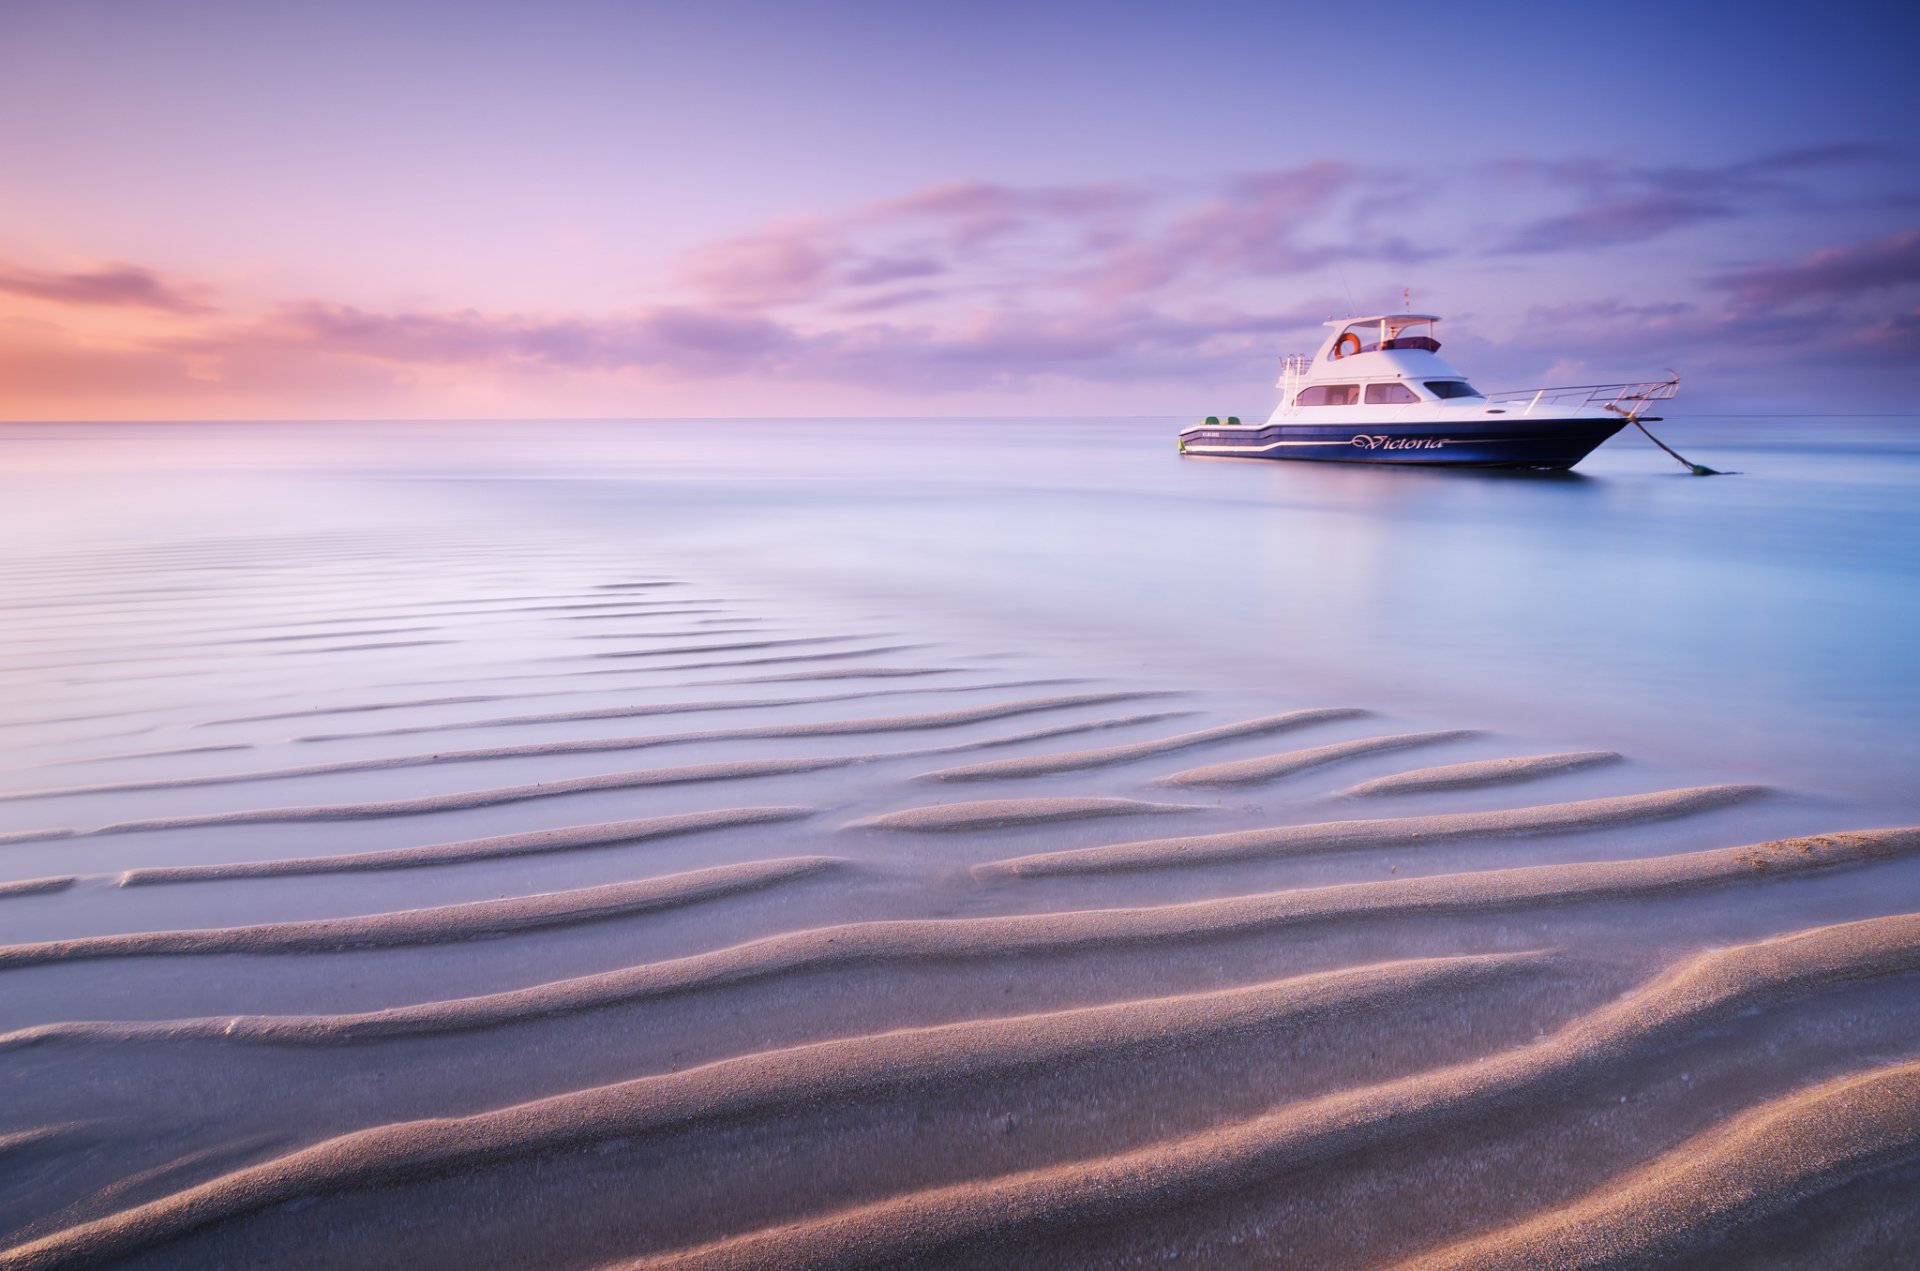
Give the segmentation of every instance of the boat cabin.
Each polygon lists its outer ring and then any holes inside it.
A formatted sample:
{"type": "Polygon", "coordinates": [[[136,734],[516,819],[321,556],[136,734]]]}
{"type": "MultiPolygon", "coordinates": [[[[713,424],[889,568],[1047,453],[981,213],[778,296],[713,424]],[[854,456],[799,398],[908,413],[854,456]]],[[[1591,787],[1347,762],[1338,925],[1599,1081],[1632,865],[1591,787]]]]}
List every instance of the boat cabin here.
{"type": "Polygon", "coordinates": [[[1481,396],[1459,371],[1438,356],[1441,345],[1434,333],[1438,315],[1405,313],[1336,319],[1327,323],[1332,333],[1313,358],[1287,358],[1280,385],[1284,394],[1275,415],[1290,414],[1301,408],[1357,405],[1408,406],[1481,396]]]}

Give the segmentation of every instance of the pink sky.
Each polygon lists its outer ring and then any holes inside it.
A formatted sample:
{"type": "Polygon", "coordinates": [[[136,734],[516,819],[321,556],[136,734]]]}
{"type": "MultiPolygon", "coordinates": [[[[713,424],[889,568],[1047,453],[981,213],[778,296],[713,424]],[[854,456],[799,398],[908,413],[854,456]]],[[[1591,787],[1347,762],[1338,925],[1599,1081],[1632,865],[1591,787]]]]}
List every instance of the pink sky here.
{"type": "Polygon", "coordinates": [[[1415,304],[1449,317],[1441,336],[1483,388],[1651,376],[1673,366],[1703,408],[1903,409],[1900,380],[1920,349],[1920,189],[1884,106],[1914,96],[1881,31],[1728,37],[1713,24],[1671,27],[1662,53],[1613,71],[1617,92],[1569,100],[1551,51],[1609,34],[1570,14],[1514,32],[1497,7],[1469,11],[1378,85],[1286,53],[1299,47],[1352,48],[1352,31],[1233,5],[1181,22],[1154,8],[978,6],[964,20],[850,2],[798,16],[780,7],[565,4],[529,13],[428,3],[299,14],[209,1],[166,5],[28,3],[0,14],[0,111],[32,125],[0,134],[0,169],[17,176],[0,205],[0,417],[18,419],[1264,412],[1277,353],[1311,347],[1323,316],[1415,304]],[[1502,79],[1447,71],[1492,60],[1510,68],[1502,79]]]}

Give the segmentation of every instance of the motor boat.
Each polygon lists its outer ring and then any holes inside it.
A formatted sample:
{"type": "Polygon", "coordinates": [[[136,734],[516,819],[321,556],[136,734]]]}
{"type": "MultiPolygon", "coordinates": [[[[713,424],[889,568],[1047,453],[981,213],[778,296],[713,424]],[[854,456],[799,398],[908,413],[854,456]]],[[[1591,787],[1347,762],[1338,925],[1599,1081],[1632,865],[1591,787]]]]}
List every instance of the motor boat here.
{"type": "Polygon", "coordinates": [[[1485,395],[1473,387],[1462,373],[1440,357],[1436,315],[1405,313],[1336,319],[1326,324],[1331,332],[1316,354],[1286,356],[1278,385],[1282,399],[1264,424],[1214,417],[1180,431],[1179,450],[1182,455],[1552,470],[1568,470],[1628,424],[1659,421],[1643,413],[1651,403],[1673,397],[1680,381],[1676,375],[1656,382],[1533,389],[1485,395]]]}

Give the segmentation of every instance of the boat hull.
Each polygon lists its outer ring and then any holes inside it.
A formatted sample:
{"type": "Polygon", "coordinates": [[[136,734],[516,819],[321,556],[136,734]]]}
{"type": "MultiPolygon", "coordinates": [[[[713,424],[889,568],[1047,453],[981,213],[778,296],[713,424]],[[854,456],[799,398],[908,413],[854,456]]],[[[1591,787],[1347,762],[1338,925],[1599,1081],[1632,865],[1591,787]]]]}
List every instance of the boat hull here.
{"type": "Polygon", "coordinates": [[[1625,419],[1605,418],[1516,418],[1347,423],[1289,422],[1237,427],[1193,427],[1180,434],[1180,452],[1193,456],[1301,460],[1327,462],[1560,470],[1570,468],[1627,425],[1625,419]]]}

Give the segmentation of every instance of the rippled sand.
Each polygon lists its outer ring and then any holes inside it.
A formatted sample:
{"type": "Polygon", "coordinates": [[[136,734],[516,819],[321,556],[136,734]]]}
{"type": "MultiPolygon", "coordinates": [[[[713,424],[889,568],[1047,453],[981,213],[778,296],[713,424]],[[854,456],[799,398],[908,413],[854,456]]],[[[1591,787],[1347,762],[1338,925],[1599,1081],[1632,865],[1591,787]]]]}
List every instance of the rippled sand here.
{"type": "Polygon", "coordinates": [[[585,535],[517,533],[483,523],[401,537],[342,529],[19,553],[8,564],[0,833],[0,1267],[1108,1266],[1191,1258],[1206,1266],[1890,1265],[1920,1256],[1920,827],[1863,823],[1823,792],[1598,748],[1577,729],[1519,737],[1482,718],[1412,718],[1385,688],[1375,700],[1316,700],[1312,684],[1219,684],[1178,656],[1119,664],[1035,639],[1009,646],[876,601],[827,603],[585,535]]]}

